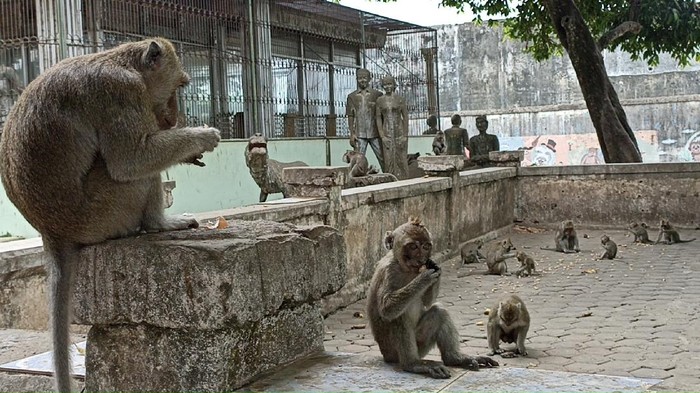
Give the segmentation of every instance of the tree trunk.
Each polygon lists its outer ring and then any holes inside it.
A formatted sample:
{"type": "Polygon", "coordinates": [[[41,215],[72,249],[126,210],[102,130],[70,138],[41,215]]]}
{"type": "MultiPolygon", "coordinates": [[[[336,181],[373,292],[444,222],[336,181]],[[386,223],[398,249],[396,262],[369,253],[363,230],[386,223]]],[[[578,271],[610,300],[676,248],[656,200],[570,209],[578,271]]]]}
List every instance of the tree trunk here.
{"type": "Polygon", "coordinates": [[[627,121],[626,115],[620,103],[615,90],[608,77],[603,59],[599,49],[579,11],[572,0],[545,0],[544,3],[562,45],[566,49],[577,76],[581,90],[598,137],[599,143],[606,163],[619,163],[642,162],[641,157],[634,134],[627,121]]]}

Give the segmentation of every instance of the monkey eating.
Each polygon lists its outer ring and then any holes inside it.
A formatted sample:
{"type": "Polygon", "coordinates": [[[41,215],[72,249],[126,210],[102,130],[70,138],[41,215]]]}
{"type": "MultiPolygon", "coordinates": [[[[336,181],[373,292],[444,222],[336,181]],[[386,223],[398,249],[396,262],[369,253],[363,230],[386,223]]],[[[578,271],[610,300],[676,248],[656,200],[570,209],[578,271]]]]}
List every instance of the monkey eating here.
{"type": "Polygon", "coordinates": [[[506,239],[490,245],[486,252],[486,261],[488,270],[488,274],[503,275],[507,272],[507,268],[506,259],[515,257],[516,253],[510,253],[510,251],[515,249],[510,238],[506,239]]]}
{"type": "Polygon", "coordinates": [[[508,295],[500,300],[496,306],[491,309],[487,325],[487,338],[490,356],[498,354],[505,358],[514,357],[517,355],[527,356],[527,352],[525,346],[525,340],[530,324],[530,318],[529,313],[523,301],[516,295],[508,295]],[[513,352],[508,352],[500,348],[500,341],[507,343],[516,343],[516,350],[513,352]]]}
{"type": "Polygon", "coordinates": [[[521,264],[520,268],[516,271],[515,276],[519,277],[523,276],[526,271],[527,276],[531,276],[536,273],[535,268],[535,264],[534,259],[523,251],[517,251],[516,254],[516,258],[521,264]]]}
{"type": "Polygon", "coordinates": [[[370,284],[367,302],[367,313],[371,330],[386,363],[398,363],[404,371],[420,374],[426,374],[433,378],[443,379],[452,376],[447,366],[454,366],[476,371],[481,367],[495,367],[499,364],[490,358],[482,356],[468,356],[459,350],[459,333],[448,313],[444,308],[435,302],[439,292],[441,271],[430,258],[432,250],[432,242],[431,235],[418,219],[413,218],[393,231],[387,232],[384,241],[385,246],[389,251],[379,262],[370,284]],[[440,349],[442,362],[421,359],[436,345],[440,349]]]}
{"type": "Polygon", "coordinates": [[[220,139],[219,130],[209,127],[178,127],[177,90],[190,82],[171,42],[161,37],[123,44],[108,51],[65,59],[51,67],[29,84],[9,114],[0,141],[0,169],[3,184],[9,198],[32,226],[41,234],[47,257],[56,385],[59,392],[70,392],[69,332],[72,277],[82,246],[139,233],[196,228],[199,224],[191,215],[165,217],[161,171],[180,163],[197,163],[203,153],[213,151],[220,139]]]}
{"type": "Polygon", "coordinates": [[[634,243],[651,244],[655,243],[649,239],[648,231],[647,230],[648,226],[644,223],[638,223],[634,222],[629,225],[627,230],[634,235],[634,243]]]}
{"type": "Polygon", "coordinates": [[[369,164],[367,159],[365,155],[358,151],[348,150],[343,154],[342,159],[344,162],[348,163],[350,177],[361,177],[366,176],[370,174],[377,174],[378,170],[373,166],[369,164]]]}
{"type": "Polygon", "coordinates": [[[480,251],[484,243],[482,239],[480,239],[475,242],[467,243],[462,246],[460,250],[462,265],[476,263],[478,263],[485,259],[485,255],[482,255],[480,251]]]}
{"type": "Polygon", "coordinates": [[[599,259],[601,260],[605,259],[609,259],[611,260],[615,258],[617,254],[617,250],[618,248],[616,243],[605,234],[601,236],[601,242],[602,246],[605,250],[599,259]]]}
{"type": "Polygon", "coordinates": [[[580,252],[578,237],[574,228],[574,223],[570,220],[564,220],[559,226],[555,234],[555,248],[539,247],[543,250],[554,251],[566,253],[576,253],[580,252]]]}
{"type": "Polygon", "coordinates": [[[655,244],[661,243],[666,244],[683,243],[690,242],[696,240],[695,238],[684,240],[680,239],[679,232],[672,226],[668,220],[662,219],[659,225],[659,233],[655,244]]]}

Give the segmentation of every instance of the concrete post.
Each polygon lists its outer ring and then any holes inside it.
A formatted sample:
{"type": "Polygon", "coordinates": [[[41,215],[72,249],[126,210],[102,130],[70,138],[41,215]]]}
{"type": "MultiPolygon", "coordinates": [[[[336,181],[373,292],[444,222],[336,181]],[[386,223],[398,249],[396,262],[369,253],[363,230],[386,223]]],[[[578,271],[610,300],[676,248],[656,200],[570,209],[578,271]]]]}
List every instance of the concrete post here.
{"type": "Polygon", "coordinates": [[[450,229],[447,248],[454,249],[460,242],[460,234],[463,230],[459,226],[460,222],[459,217],[463,208],[459,202],[462,198],[462,192],[460,171],[463,167],[465,162],[465,157],[461,155],[444,155],[440,156],[424,156],[418,157],[418,165],[429,176],[447,177],[451,178],[451,190],[448,202],[447,223],[450,229]]]}
{"type": "Polygon", "coordinates": [[[328,198],[329,204],[329,209],[326,224],[335,228],[341,229],[343,215],[341,203],[341,191],[343,187],[347,182],[349,170],[347,166],[334,166],[332,167],[295,167],[283,169],[283,181],[290,197],[324,197],[328,198]]]}

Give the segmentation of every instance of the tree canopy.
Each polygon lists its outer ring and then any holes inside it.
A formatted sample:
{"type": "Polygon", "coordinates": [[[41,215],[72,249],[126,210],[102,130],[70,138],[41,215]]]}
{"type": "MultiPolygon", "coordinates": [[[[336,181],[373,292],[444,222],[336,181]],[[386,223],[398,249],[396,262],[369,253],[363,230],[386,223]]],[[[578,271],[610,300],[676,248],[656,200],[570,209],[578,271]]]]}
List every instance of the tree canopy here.
{"type": "MultiPolygon", "coordinates": [[[[653,67],[659,63],[659,54],[663,52],[669,53],[679,64],[685,66],[691,62],[700,60],[700,3],[696,0],[576,0],[575,3],[592,34],[598,41],[600,49],[620,49],[630,54],[633,60],[642,59],[653,67]]],[[[510,37],[527,43],[527,51],[537,59],[542,60],[563,52],[562,46],[557,37],[555,29],[543,2],[536,0],[442,0],[442,6],[453,7],[460,11],[471,10],[476,16],[476,21],[481,23],[485,17],[489,23],[494,23],[494,18],[503,19],[505,33],[510,37]]],[[[379,0],[386,2],[395,0],[379,0]]]]}

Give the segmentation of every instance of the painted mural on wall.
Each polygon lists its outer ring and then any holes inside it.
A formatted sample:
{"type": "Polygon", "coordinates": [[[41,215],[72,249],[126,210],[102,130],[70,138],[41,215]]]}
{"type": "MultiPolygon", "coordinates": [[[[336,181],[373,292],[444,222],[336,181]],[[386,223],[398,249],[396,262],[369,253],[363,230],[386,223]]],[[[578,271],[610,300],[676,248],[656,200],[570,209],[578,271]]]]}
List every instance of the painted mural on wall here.
{"type": "MultiPolygon", "coordinates": [[[[514,137],[499,137],[501,145],[501,150],[525,150],[525,156],[522,166],[580,165],[587,165],[604,164],[603,156],[595,133],[586,133],[584,134],[562,135],[545,135],[514,137]]],[[[650,163],[659,162],[687,162],[691,161],[700,162],[700,131],[690,130],[685,130],[680,133],[680,139],[668,139],[659,140],[659,132],[655,130],[640,130],[635,133],[644,162],[650,163]]]]}

